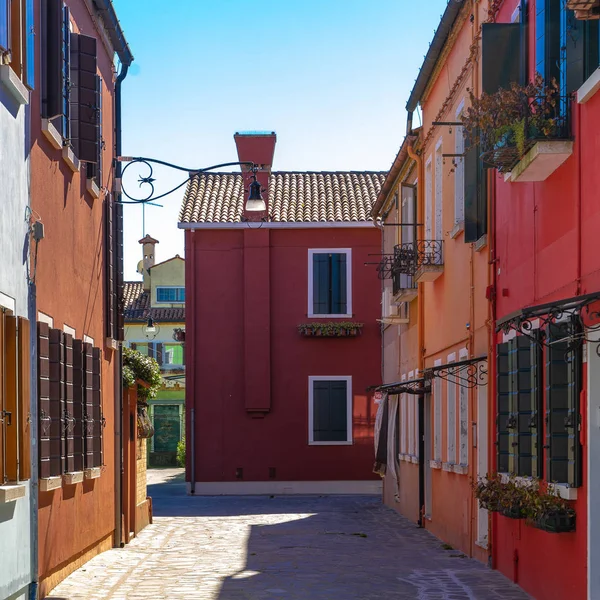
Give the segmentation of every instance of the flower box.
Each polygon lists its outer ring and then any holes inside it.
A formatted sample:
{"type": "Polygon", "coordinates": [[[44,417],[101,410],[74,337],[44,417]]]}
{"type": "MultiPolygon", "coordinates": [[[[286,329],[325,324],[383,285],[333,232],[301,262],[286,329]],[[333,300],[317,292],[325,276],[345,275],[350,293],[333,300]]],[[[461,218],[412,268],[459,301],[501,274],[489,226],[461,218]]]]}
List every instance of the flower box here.
{"type": "Polygon", "coordinates": [[[356,337],[361,334],[363,324],[350,322],[329,322],[325,323],[308,323],[298,325],[298,330],[301,335],[305,337],[356,337]]]}
{"type": "Polygon", "coordinates": [[[521,519],[525,517],[521,508],[517,506],[512,506],[510,507],[501,509],[501,514],[506,517],[512,519],[521,519]]]}
{"type": "Polygon", "coordinates": [[[569,512],[557,512],[543,515],[532,524],[537,528],[550,533],[566,533],[575,531],[576,525],[576,515],[569,512]]]}

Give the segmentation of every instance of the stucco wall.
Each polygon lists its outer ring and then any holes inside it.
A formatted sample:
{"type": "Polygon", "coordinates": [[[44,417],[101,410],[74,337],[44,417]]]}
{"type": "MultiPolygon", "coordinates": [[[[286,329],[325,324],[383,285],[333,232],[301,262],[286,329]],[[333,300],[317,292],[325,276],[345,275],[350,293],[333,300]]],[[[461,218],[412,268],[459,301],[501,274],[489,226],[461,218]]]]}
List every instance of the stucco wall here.
{"type": "MultiPolygon", "coordinates": [[[[0,83],[0,276],[0,294],[12,298],[17,315],[28,317],[26,267],[24,252],[27,231],[26,208],[28,201],[29,168],[28,149],[25,144],[27,107],[18,105],[6,88],[0,83]]],[[[6,504],[0,504],[0,598],[8,598],[15,594],[25,594],[31,579],[30,506],[30,483],[25,481],[26,491],[25,497],[6,504]]],[[[13,304],[7,298],[3,303],[0,296],[0,304],[13,304]]]]}
{"type": "Polygon", "coordinates": [[[185,260],[175,257],[174,258],[151,268],[151,302],[152,306],[181,306],[181,304],[173,303],[156,303],[156,286],[185,286],[185,260]]]}

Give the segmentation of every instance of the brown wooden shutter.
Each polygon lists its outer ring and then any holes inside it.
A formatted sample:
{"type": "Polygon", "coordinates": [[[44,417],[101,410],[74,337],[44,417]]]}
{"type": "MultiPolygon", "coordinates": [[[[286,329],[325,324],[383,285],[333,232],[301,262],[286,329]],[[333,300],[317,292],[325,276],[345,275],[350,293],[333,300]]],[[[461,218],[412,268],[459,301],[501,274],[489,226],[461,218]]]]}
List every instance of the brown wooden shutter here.
{"type": "Polygon", "coordinates": [[[18,412],[19,430],[19,480],[26,480],[31,478],[31,425],[30,404],[31,400],[30,387],[30,324],[28,320],[20,316],[18,319],[18,399],[19,408],[18,412]]]}
{"type": "Polygon", "coordinates": [[[153,358],[155,358],[155,344],[152,342],[148,342],[148,357],[153,358]]]}
{"type": "Polygon", "coordinates": [[[105,292],[106,322],[106,337],[110,339],[116,339],[115,324],[115,318],[116,314],[115,307],[116,302],[115,293],[116,284],[115,279],[114,248],[114,243],[113,202],[112,195],[107,195],[105,201],[104,207],[105,217],[104,228],[105,236],[105,292]]]}
{"type": "Polygon", "coordinates": [[[63,95],[65,87],[62,52],[63,46],[63,5],[62,0],[47,0],[42,3],[42,13],[45,18],[45,28],[43,32],[44,36],[45,46],[42,56],[45,63],[42,69],[42,82],[43,86],[42,103],[42,116],[48,120],[63,114],[63,95]]]}
{"type": "Polygon", "coordinates": [[[114,299],[115,315],[114,320],[116,328],[115,340],[124,341],[124,308],[123,304],[124,284],[124,257],[123,234],[123,204],[116,202],[114,206],[113,214],[114,226],[113,240],[114,244],[114,264],[115,270],[114,274],[115,290],[115,301],[114,299]]]}
{"type": "Polygon", "coordinates": [[[83,471],[84,466],[84,443],[85,425],[84,418],[85,388],[85,373],[84,362],[83,343],[81,339],[74,339],[73,342],[73,446],[73,472],[83,471]]]}
{"type": "Polygon", "coordinates": [[[163,365],[164,361],[163,354],[163,344],[159,342],[157,343],[156,344],[156,349],[155,358],[157,362],[159,365],[163,365]]]}
{"type": "Polygon", "coordinates": [[[5,419],[6,423],[5,432],[5,476],[7,480],[13,482],[18,480],[18,457],[17,453],[18,443],[18,438],[17,373],[17,319],[13,316],[5,316],[5,355],[4,359],[5,375],[5,390],[6,394],[5,403],[5,419]]]}
{"type": "Polygon", "coordinates": [[[69,473],[75,472],[75,421],[74,394],[73,379],[74,375],[73,358],[73,337],[65,332],[64,337],[63,387],[64,395],[64,420],[65,442],[65,455],[64,472],[69,473]]]}
{"type": "Polygon", "coordinates": [[[88,343],[83,343],[83,383],[84,413],[84,469],[88,469],[93,468],[94,464],[93,448],[94,398],[93,400],[92,379],[93,364],[92,355],[92,346],[88,343]]]}
{"type": "Polygon", "coordinates": [[[58,438],[58,447],[52,451],[51,460],[59,463],[53,469],[59,476],[63,473],[66,460],[65,396],[64,375],[64,360],[65,356],[64,339],[64,333],[58,329],[50,329],[49,333],[50,389],[51,411],[52,424],[57,430],[56,435],[58,438]]]}
{"type": "Polygon", "coordinates": [[[130,343],[130,347],[132,350],[136,350],[137,348],[137,343],[133,342],[130,343]]]}
{"type": "Polygon", "coordinates": [[[92,389],[93,411],[92,448],[93,459],[93,467],[101,467],[103,463],[102,448],[102,439],[104,420],[102,409],[101,386],[101,352],[100,348],[94,347],[92,350],[92,389]]]}
{"type": "Polygon", "coordinates": [[[72,64],[72,71],[76,69],[78,73],[77,89],[78,97],[77,107],[78,111],[77,119],[78,129],[76,138],[74,131],[72,135],[79,160],[93,163],[97,163],[98,157],[98,146],[100,142],[99,117],[99,104],[97,80],[97,57],[96,38],[80,34],[76,36],[77,42],[77,48],[73,50],[77,56],[78,65],[72,64]]]}

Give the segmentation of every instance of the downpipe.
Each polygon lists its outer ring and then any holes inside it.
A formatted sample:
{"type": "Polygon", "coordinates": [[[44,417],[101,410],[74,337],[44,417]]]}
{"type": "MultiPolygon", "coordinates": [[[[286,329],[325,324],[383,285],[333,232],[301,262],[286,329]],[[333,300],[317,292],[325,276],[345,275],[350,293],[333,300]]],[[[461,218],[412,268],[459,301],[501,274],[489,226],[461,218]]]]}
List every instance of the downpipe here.
{"type": "Polygon", "coordinates": [[[193,495],[195,494],[195,409],[193,406],[191,409],[191,422],[190,426],[191,428],[190,443],[191,441],[190,450],[190,460],[191,464],[190,483],[190,494],[193,495]]]}

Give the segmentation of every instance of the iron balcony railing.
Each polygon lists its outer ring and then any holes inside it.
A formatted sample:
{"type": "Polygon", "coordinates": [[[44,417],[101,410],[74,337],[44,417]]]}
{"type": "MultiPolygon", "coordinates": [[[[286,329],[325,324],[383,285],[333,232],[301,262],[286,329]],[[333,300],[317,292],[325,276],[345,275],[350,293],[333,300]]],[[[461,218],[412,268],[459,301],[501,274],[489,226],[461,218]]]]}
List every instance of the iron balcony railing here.
{"type": "Polygon", "coordinates": [[[395,285],[398,278],[399,289],[412,286],[404,285],[404,283],[408,284],[409,280],[401,280],[398,276],[410,276],[411,280],[418,270],[418,269],[424,266],[439,266],[443,265],[443,240],[420,240],[415,242],[400,244],[394,247],[394,261],[392,269],[392,274],[395,285]]]}
{"type": "Polygon", "coordinates": [[[481,148],[481,158],[487,166],[497,168],[499,172],[508,173],[514,168],[528,151],[539,141],[558,140],[568,140],[572,138],[571,123],[571,96],[556,96],[546,97],[523,97],[521,108],[517,107],[517,112],[520,118],[516,117],[514,126],[500,130],[495,130],[486,136],[482,134],[479,140],[481,148]]]}

